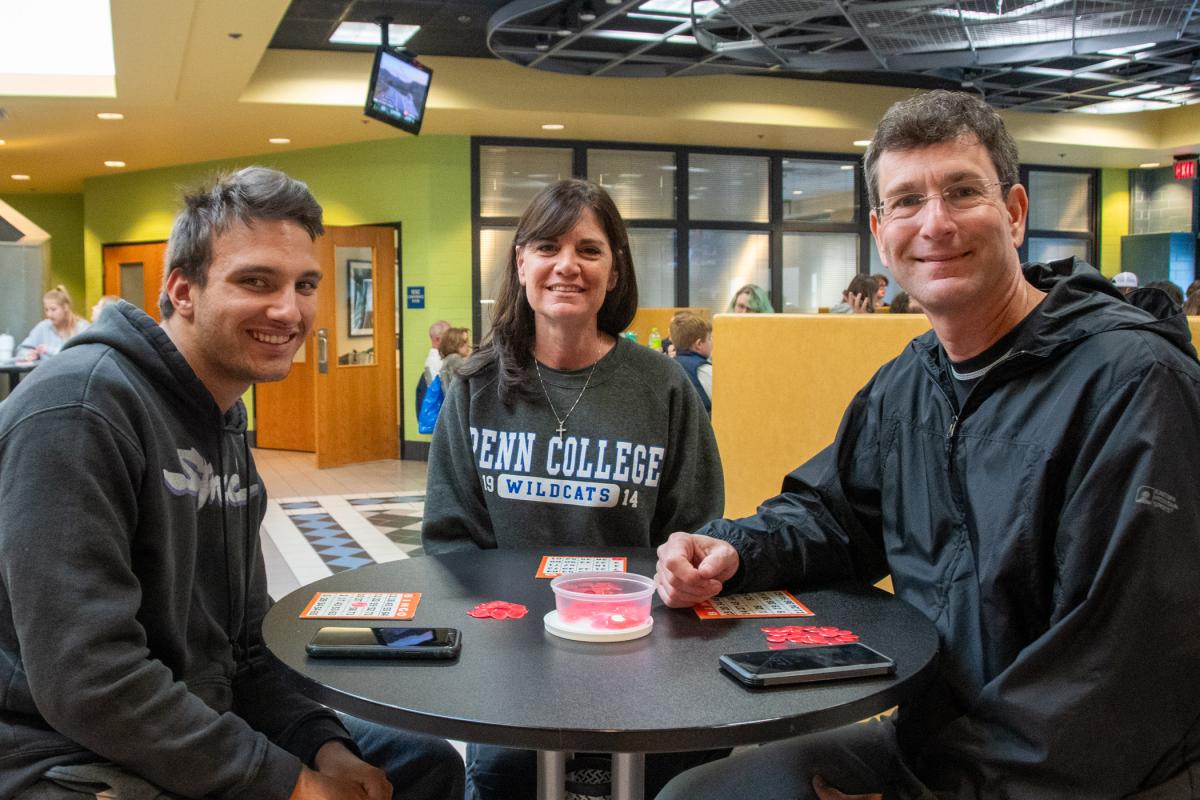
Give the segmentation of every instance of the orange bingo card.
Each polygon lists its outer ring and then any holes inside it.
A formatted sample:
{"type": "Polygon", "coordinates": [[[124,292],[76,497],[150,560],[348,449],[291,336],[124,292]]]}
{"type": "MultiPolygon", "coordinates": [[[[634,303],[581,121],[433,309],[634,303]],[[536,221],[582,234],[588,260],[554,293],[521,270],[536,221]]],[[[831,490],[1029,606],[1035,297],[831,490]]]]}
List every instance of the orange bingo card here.
{"type": "Polygon", "coordinates": [[[421,597],[420,592],[402,593],[370,592],[357,593],[349,592],[317,592],[299,616],[308,619],[374,619],[411,620],[414,616],[421,597]]]}
{"type": "Polygon", "coordinates": [[[782,590],[713,597],[692,607],[701,619],[723,619],[769,617],[814,617],[814,613],[790,593],[782,590]]]}
{"type": "Polygon", "coordinates": [[[551,556],[547,555],[542,557],[535,578],[553,578],[563,574],[572,574],[584,572],[627,572],[627,559],[623,557],[591,557],[569,556],[551,556]]]}

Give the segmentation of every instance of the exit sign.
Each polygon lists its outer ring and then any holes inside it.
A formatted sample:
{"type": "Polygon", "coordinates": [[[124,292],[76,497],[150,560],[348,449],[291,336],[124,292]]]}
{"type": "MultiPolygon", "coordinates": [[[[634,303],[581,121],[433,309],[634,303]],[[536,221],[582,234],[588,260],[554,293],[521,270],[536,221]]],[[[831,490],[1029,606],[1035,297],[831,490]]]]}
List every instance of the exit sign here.
{"type": "Polygon", "coordinates": [[[1197,160],[1184,160],[1182,161],[1176,161],[1174,165],[1175,175],[1175,179],[1192,179],[1197,177],[1197,160]]]}

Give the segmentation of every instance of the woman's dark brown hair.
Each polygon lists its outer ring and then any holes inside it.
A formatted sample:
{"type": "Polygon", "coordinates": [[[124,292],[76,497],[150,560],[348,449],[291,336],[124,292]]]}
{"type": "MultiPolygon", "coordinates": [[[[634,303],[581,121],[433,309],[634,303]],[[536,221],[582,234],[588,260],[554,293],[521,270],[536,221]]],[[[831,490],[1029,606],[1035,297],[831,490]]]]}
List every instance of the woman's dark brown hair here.
{"type": "Polygon", "coordinates": [[[591,210],[608,238],[616,281],[614,288],[608,292],[598,314],[598,329],[615,337],[627,328],[637,308],[637,285],[625,225],[615,205],[606,191],[595,183],[580,179],[567,179],[549,185],[535,197],[520,219],[509,253],[508,263],[500,280],[492,310],[492,329],[460,373],[470,378],[493,363],[497,363],[498,391],[505,404],[519,397],[540,397],[535,384],[530,384],[524,374],[531,362],[535,335],[534,315],[518,276],[516,249],[534,241],[557,238],[572,230],[586,208],[591,210]]]}

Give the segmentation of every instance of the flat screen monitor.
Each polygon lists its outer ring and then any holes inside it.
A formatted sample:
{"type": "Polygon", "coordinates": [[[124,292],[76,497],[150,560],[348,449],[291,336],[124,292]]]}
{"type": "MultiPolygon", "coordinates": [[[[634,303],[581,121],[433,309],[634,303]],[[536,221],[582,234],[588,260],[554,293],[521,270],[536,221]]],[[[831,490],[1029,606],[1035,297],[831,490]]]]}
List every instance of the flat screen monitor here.
{"type": "Polygon", "coordinates": [[[418,133],[422,124],[432,71],[411,56],[380,46],[376,51],[364,113],[368,116],[414,134],[418,133]]]}

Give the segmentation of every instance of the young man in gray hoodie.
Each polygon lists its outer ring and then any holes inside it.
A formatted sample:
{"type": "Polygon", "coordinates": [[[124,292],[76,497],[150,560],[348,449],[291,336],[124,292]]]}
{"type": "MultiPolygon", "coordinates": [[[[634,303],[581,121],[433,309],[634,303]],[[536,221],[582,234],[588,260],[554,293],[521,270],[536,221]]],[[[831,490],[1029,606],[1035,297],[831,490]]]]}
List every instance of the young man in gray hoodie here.
{"type": "Polygon", "coordinates": [[[313,323],[321,274],[313,242],[323,231],[320,207],[303,184],[277,171],[251,167],[219,179],[212,187],[187,196],[168,245],[161,325],[130,304],[120,303],[20,386],[0,408],[0,797],[36,800],[179,797],[316,800],[459,797],[463,789],[463,762],[445,741],[390,731],[335,714],[288,687],[263,646],[260,623],[270,604],[258,534],[267,501],[245,438],[246,413],[240,397],[255,382],[283,379],[313,323]]]}

